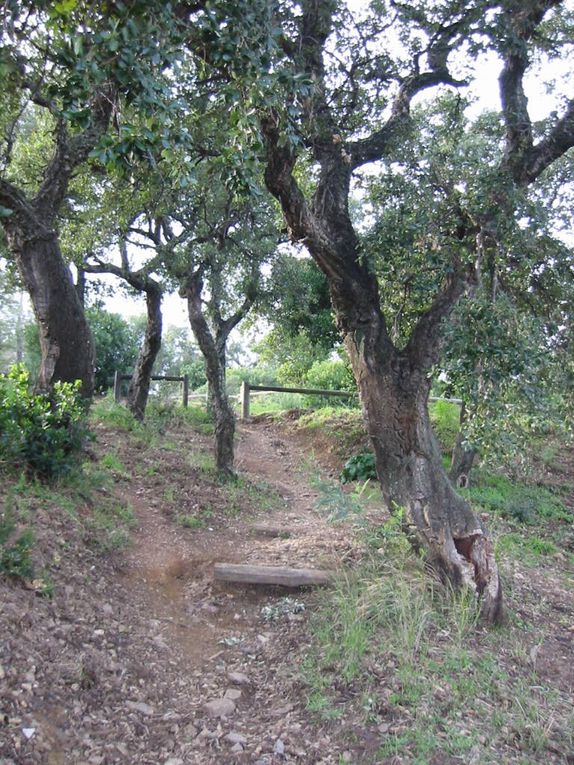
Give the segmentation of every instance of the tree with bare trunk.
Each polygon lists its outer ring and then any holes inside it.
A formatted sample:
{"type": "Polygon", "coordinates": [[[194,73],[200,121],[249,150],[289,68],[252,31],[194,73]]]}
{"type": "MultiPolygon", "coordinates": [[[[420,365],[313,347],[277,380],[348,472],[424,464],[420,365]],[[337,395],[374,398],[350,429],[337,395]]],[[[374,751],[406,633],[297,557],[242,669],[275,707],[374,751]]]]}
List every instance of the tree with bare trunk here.
{"type": "Polygon", "coordinates": [[[429,563],[454,585],[468,584],[481,599],[483,617],[494,622],[502,617],[502,591],[491,539],[468,503],[456,493],[443,467],[427,411],[432,371],[440,357],[442,326],[461,297],[476,280],[480,257],[496,243],[505,216],[513,216],[515,193],[533,183],[556,160],[574,145],[574,100],[567,103],[560,118],[550,116],[537,138],[527,107],[524,80],[534,48],[553,34],[560,43],[560,13],[564,4],[556,1],[391,4],[388,10],[373,6],[362,12],[348,10],[343,3],[306,0],[297,5],[286,3],[277,13],[276,23],[282,25],[281,51],[291,65],[294,83],[286,110],[268,109],[261,120],[267,155],[266,184],[279,201],[293,240],[304,244],[329,281],[332,304],[356,378],[385,502],[392,512],[403,508],[408,526],[427,553],[429,563]],[[392,167],[410,141],[412,101],[428,89],[463,88],[468,83],[453,74],[465,49],[494,48],[503,61],[500,79],[501,115],[506,131],[497,168],[497,183],[489,185],[487,204],[478,216],[466,207],[462,194],[456,206],[450,246],[441,255],[448,263],[431,299],[421,312],[403,346],[396,346],[380,303],[386,285],[377,281],[353,223],[349,203],[354,178],[363,167],[392,167]],[[311,191],[302,189],[297,170],[298,157],[310,153],[317,178],[311,191]]]}
{"type": "MultiPolygon", "coordinates": [[[[161,262],[161,256],[153,258],[138,269],[132,268],[128,250],[129,240],[127,232],[120,232],[118,244],[120,253],[121,265],[105,260],[96,253],[91,253],[82,268],[86,273],[97,274],[111,274],[126,282],[136,292],[144,294],[146,303],[146,322],[143,340],[129,385],[127,402],[129,410],[138,421],[144,421],[154,365],[161,348],[162,336],[162,301],[165,287],[158,278],[151,276],[161,262]]],[[[155,235],[150,230],[150,236],[155,235]]],[[[157,231],[155,237],[156,241],[158,237],[157,231]]]]}
{"type": "Polygon", "coordinates": [[[203,193],[195,194],[189,205],[172,214],[168,225],[164,228],[172,253],[165,261],[168,269],[178,281],[180,295],[186,300],[191,329],[204,358],[208,385],[208,397],[215,421],[215,459],[218,472],[223,477],[234,478],[234,450],[235,416],[226,392],[227,345],[231,333],[244,320],[261,296],[263,285],[262,266],[274,251],[277,240],[275,221],[267,202],[248,197],[240,197],[221,188],[211,189],[205,186],[203,193]],[[176,227],[180,233],[175,235],[176,227]]]}
{"type": "Polygon", "coordinates": [[[94,384],[94,351],[89,328],[69,270],[60,250],[59,216],[75,174],[88,160],[127,166],[135,157],[150,156],[150,145],[159,139],[160,127],[173,99],[160,76],[179,54],[176,17],[171,9],[143,0],[135,5],[123,4],[97,7],[87,3],[39,3],[20,0],[2,5],[0,12],[0,68],[3,78],[0,147],[0,220],[11,257],[17,266],[23,284],[30,295],[39,328],[42,359],[37,387],[48,391],[54,382],[81,380],[83,397],[90,398],[94,384]],[[29,157],[29,143],[38,134],[45,136],[43,156],[29,157]]]}

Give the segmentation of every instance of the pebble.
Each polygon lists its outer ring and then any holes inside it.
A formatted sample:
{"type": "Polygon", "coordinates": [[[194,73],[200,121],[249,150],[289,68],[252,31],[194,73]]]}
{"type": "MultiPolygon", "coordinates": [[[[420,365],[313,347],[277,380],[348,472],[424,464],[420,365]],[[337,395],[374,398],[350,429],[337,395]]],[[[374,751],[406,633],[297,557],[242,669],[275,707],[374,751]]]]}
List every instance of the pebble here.
{"type": "Polygon", "coordinates": [[[139,712],[146,716],[152,716],[154,713],[154,709],[149,705],[143,702],[127,701],[125,704],[128,709],[139,712]]]}
{"type": "Polygon", "coordinates": [[[285,746],[282,740],[283,739],[278,738],[275,742],[273,750],[274,754],[281,756],[285,755],[285,746]]]}
{"type": "Polygon", "coordinates": [[[231,752],[237,754],[241,754],[244,750],[243,746],[239,743],[237,743],[231,748],[231,752]]]}
{"type": "Polygon", "coordinates": [[[234,671],[228,672],[228,677],[229,681],[237,685],[249,685],[250,683],[249,677],[245,673],[234,671]]]}
{"type": "Polygon", "coordinates": [[[224,698],[227,698],[233,700],[231,701],[236,701],[241,698],[242,694],[242,691],[238,689],[230,688],[225,691],[224,698]]]}
{"type": "Polygon", "coordinates": [[[228,742],[232,744],[236,744],[245,745],[247,744],[247,738],[243,735],[235,731],[231,731],[230,733],[226,734],[224,738],[228,742]]]}
{"type": "Polygon", "coordinates": [[[227,717],[235,711],[236,706],[233,700],[229,698],[221,698],[219,699],[215,699],[204,704],[204,709],[210,717],[227,717]]]}

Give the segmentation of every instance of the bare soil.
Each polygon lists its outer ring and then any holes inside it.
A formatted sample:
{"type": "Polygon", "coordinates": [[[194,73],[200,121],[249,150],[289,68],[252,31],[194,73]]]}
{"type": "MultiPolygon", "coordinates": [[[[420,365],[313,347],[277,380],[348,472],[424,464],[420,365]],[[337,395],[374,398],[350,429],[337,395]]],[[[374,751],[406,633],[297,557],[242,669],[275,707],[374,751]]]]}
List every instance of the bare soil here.
{"type": "MultiPolygon", "coordinates": [[[[0,676],[0,763],[95,764],[121,763],[154,764],[271,762],[336,763],[340,750],[320,727],[310,722],[290,655],[302,640],[311,592],[214,583],[212,573],[214,562],[333,568],[357,551],[353,543],[322,520],[313,509],[314,493],[308,484],[303,453],[265,423],[243,426],[239,437],[237,465],[243,480],[239,492],[218,484],[209,472],[190,465],[190,454],[205,454],[211,447],[210,439],[184,429],[169,433],[169,450],[136,445],[125,435],[100,426],[96,446],[97,455],[114,454],[124,468],[115,478],[114,495],[133,509],[137,524],[128,547],[105,558],[85,545],[81,531],[60,515],[40,524],[48,530],[36,543],[51,570],[55,585],[53,598],[43,597],[13,581],[2,580],[0,676]],[[206,703],[229,696],[235,708],[222,715],[205,707],[206,703]],[[178,520],[183,514],[202,518],[201,528],[185,528],[178,520]],[[53,552],[65,537],[66,554],[53,552]]],[[[34,513],[45,513],[39,502],[34,513]]]]}

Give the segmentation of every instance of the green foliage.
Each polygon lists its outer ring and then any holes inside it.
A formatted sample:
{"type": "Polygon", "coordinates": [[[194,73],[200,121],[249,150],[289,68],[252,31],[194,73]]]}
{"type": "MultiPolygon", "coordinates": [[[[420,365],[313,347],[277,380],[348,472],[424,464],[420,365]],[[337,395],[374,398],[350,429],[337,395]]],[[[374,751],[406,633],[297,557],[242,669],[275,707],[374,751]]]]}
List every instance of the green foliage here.
{"type": "Polygon", "coordinates": [[[444,452],[451,453],[457,439],[460,429],[460,405],[446,401],[435,401],[430,404],[429,411],[431,422],[436,436],[444,452]]]}
{"type": "MultiPolygon", "coordinates": [[[[315,360],[304,376],[303,383],[306,387],[330,390],[339,390],[352,392],[356,392],[356,383],[348,360],[336,359],[315,360]]],[[[344,398],[340,401],[346,401],[344,398]]]]}
{"type": "Polygon", "coordinates": [[[375,456],[373,452],[363,452],[349,458],[345,464],[340,475],[340,479],[342,483],[346,483],[356,481],[363,481],[377,478],[375,456]]]}
{"type": "Polygon", "coordinates": [[[308,334],[304,330],[292,335],[284,332],[280,327],[276,327],[255,346],[255,350],[259,355],[260,362],[276,369],[277,384],[287,386],[292,385],[303,386],[306,374],[316,361],[324,360],[329,353],[322,347],[312,342],[308,334]]]}
{"type": "Polygon", "coordinates": [[[532,525],[539,525],[545,521],[571,523],[574,519],[573,514],[567,510],[559,496],[544,487],[517,482],[501,475],[489,474],[480,474],[479,483],[465,492],[472,502],[485,511],[494,513],[504,518],[513,520],[521,524],[532,525]]]}
{"type": "Polygon", "coordinates": [[[96,350],[95,389],[99,392],[104,392],[113,385],[114,374],[117,369],[122,373],[129,373],[132,369],[137,357],[141,340],[141,334],[133,324],[127,321],[117,314],[93,307],[86,310],[86,316],[92,332],[96,350]]]}
{"type": "Polygon", "coordinates": [[[6,375],[0,375],[0,458],[9,466],[25,468],[30,474],[46,480],[55,480],[68,473],[79,464],[82,448],[88,435],[85,417],[85,408],[79,394],[80,384],[56,383],[51,394],[35,394],[30,390],[28,373],[22,366],[16,366],[6,375]]]}
{"type": "Polygon", "coordinates": [[[258,365],[253,367],[237,367],[229,369],[226,376],[226,387],[228,395],[238,395],[243,381],[246,381],[254,385],[278,385],[278,382],[275,369],[273,367],[262,365],[258,365]]]}
{"type": "Polygon", "coordinates": [[[273,326],[272,334],[279,340],[288,343],[299,336],[304,336],[312,347],[317,348],[323,355],[328,354],[339,340],[339,333],[335,325],[328,287],[327,279],[311,259],[279,254],[274,262],[270,282],[270,291],[260,311],[273,326]]]}
{"type": "Polygon", "coordinates": [[[34,542],[33,531],[28,528],[16,535],[17,527],[13,512],[6,507],[0,515],[0,572],[10,576],[25,579],[32,579],[34,575],[34,567],[30,555],[34,542]]]}

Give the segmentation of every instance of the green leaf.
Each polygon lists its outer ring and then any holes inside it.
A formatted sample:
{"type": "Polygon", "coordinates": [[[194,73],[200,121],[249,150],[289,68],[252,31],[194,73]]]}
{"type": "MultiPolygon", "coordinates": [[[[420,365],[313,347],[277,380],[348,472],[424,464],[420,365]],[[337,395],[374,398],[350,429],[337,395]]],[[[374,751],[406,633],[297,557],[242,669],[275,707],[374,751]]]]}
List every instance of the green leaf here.
{"type": "Polygon", "coordinates": [[[61,1],[54,4],[54,9],[57,13],[62,15],[71,13],[77,6],[79,0],[59,0],[61,1]]]}

